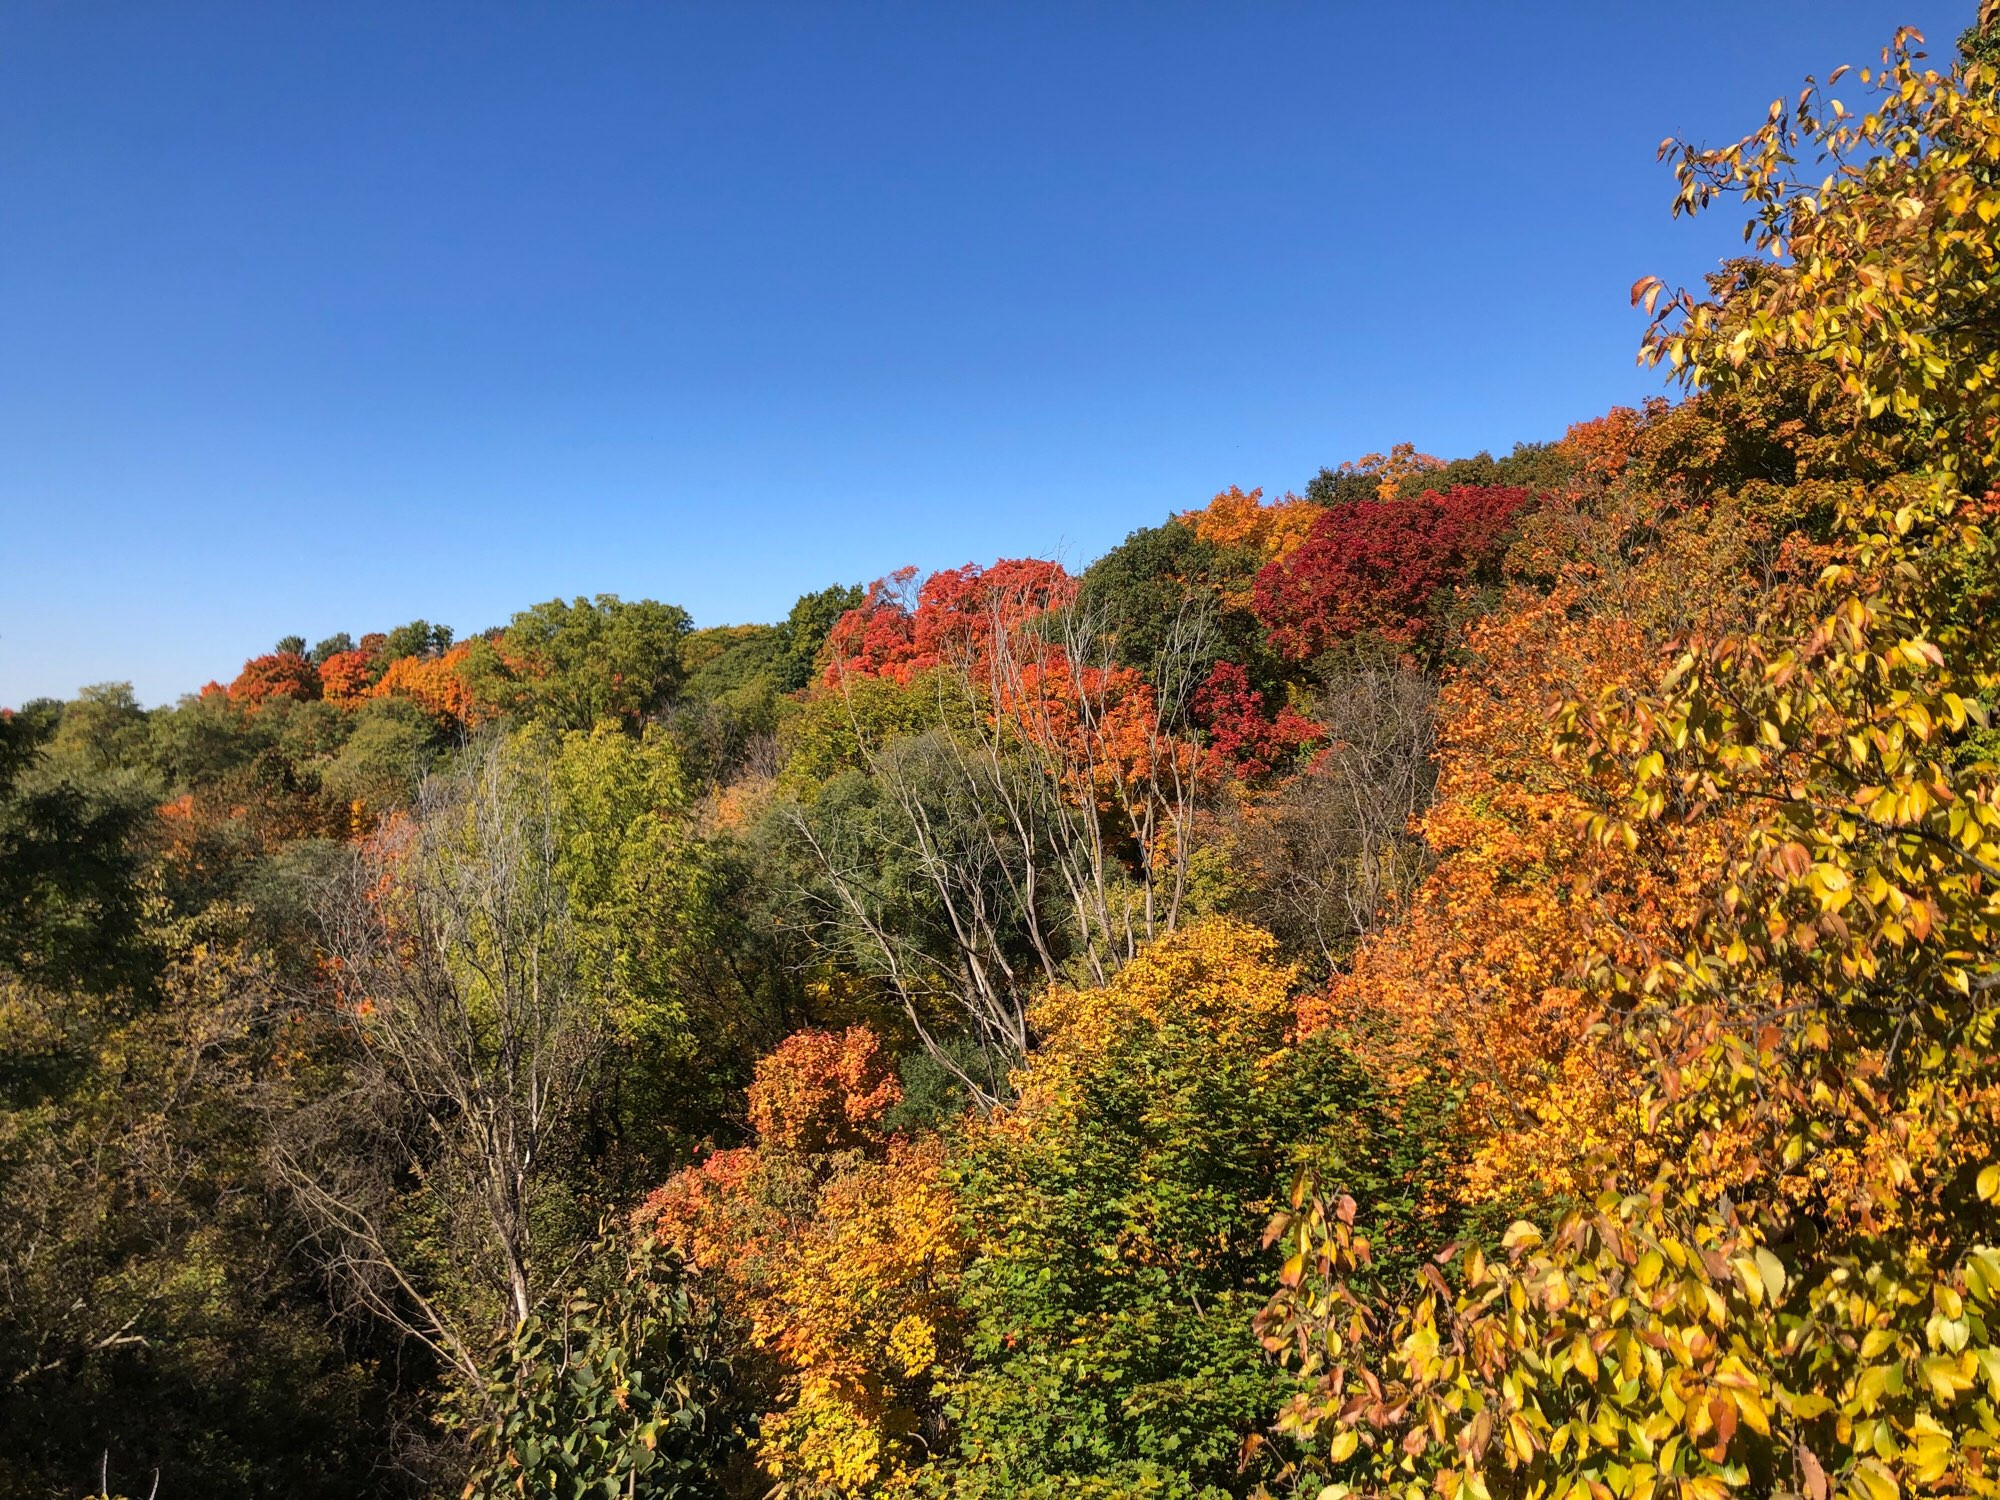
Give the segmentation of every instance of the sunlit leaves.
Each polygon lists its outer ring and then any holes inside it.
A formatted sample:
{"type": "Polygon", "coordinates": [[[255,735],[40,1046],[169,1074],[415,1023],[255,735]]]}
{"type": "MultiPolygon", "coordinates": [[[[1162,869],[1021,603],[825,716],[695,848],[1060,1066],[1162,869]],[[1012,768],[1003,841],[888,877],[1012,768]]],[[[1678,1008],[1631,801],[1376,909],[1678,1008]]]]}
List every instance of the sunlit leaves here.
{"type": "Polygon", "coordinates": [[[304,656],[296,653],[276,653],[250,659],[228,689],[230,700],[255,708],[271,698],[285,698],[302,701],[320,698],[322,689],[319,671],[304,656]]]}
{"type": "MultiPolygon", "coordinates": [[[[2000,1404],[2000,1352],[1991,1340],[2000,1076],[1995,1050],[2000,796],[1983,726],[1998,682],[1990,619],[1999,593],[1986,486],[1998,458],[1989,319],[1992,235],[1974,231],[1999,144],[1988,76],[1923,72],[1899,39],[1871,114],[1856,121],[1812,90],[1736,148],[1682,154],[1682,209],[1741,193],[1763,263],[1738,265],[1702,304],[1642,281],[1633,295],[1659,318],[1648,351],[1699,385],[1759,403],[1805,376],[1850,454],[1893,453],[1903,474],[1855,461],[1825,534],[1783,537],[1757,593],[1688,614],[1646,667],[1564,695],[1541,742],[1571,772],[1577,875],[1592,887],[1567,980],[1582,991],[1571,1052],[1609,1082],[1604,1134],[1576,1133],[1568,1149],[1573,1207],[1508,1231],[1493,1258],[1466,1247],[1395,1309],[1356,1290],[1370,1253],[1363,1233],[1304,1194],[1274,1228],[1289,1253],[1266,1324],[1274,1344],[1321,1378],[1284,1419],[1344,1487],[1488,1496],[1791,1493],[1887,1500],[1914,1491],[1990,1493],[2000,1404]],[[1834,175],[1815,187],[1792,176],[1799,149],[1827,149],[1834,175]],[[1604,897],[1652,892],[1637,908],[1604,897]]],[[[1541,1133],[1580,1080],[1522,1071],[1507,1080],[1519,1132],[1541,1133]]]]}
{"type": "Polygon", "coordinates": [[[1667,291],[1656,277],[1641,278],[1632,295],[1655,320],[1644,354],[1694,386],[1756,385],[1788,362],[1803,365],[1822,388],[1839,393],[1856,422],[1883,426],[1912,458],[1921,452],[1969,492],[1985,488],[2000,462],[2000,358],[1986,313],[2000,268],[2000,245],[1990,227],[2000,212],[2000,127],[1990,67],[1975,63],[1947,73],[1924,66],[1914,33],[1903,32],[1879,68],[1858,75],[1870,103],[1859,115],[1827,93],[1844,69],[1822,86],[1811,82],[1793,105],[1776,104],[1764,125],[1735,145],[1706,149],[1671,140],[1661,150],[1676,162],[1676,212],[1697,212],[1732,194],[1752,210],[1745,237],[1756,255],[1715,282],[1707,299],[1667,291]]]}

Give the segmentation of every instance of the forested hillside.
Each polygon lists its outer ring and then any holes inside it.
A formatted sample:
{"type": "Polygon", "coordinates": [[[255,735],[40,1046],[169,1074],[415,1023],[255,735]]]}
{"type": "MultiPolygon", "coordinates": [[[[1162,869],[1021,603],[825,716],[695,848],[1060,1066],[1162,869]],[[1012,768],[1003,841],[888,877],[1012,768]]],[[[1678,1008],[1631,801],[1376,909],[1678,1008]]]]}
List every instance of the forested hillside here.
{"type": "Polygon", "coordinates": [[[2000,746],[1989,717],[2000,688],[2000,44],[1974,30],[1947,63],[1901,35],[1877,65],[1809,85],[1726,149],[1670,145],[1681,211],[1745,216],[1746,251],[1691,293],[1642,279],[1632,294],[1669,396],[1580,418],[1559,440],[1445,461],[1390,442],[1278,496],[1232,489],[1144,528],[1080,571],[1029,556],[807,594],[781,623],[700,629],[675,605],[604,597],[539,604],[469,637],[428,622],[275,647],[166,709],[109,683],[0,717],[0,1497],[1047,1497],[1631,1497],[1967,1495],[2000,1492],[2000,746]]]}

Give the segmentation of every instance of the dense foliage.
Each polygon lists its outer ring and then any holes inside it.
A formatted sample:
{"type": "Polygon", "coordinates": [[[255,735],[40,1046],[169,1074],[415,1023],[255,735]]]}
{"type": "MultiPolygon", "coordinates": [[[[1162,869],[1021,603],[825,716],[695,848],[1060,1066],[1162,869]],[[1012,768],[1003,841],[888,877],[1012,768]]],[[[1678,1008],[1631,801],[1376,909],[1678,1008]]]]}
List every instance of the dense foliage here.
{"type": "Polygon", "coordinates": [[[1747,205],[1750,249],[1694,294],[1641,280],[1648,358],[1681,388],[1505,455],[1438,459],[1406,443],[1319,471],[1293,496],[1231,489],[1141,530],[1080,572],[1028,557],[819,590],[777,624],[704,628],[657,600],[551,600],[468,637],[429,621],[276,646],[173,706],[146,710],[119,684],[0,715],[0,1500],[148,1492],[174,1496],[1122,1497],[1896,1496],[2000,1491],[2000,959],[1995,523],[2000,521],[2000,47],[1976,31],[1943,69],[1899,36],[1879,68],[1813,85],[1734,147],[1674,147],[1680,211],[1747,205]]]}

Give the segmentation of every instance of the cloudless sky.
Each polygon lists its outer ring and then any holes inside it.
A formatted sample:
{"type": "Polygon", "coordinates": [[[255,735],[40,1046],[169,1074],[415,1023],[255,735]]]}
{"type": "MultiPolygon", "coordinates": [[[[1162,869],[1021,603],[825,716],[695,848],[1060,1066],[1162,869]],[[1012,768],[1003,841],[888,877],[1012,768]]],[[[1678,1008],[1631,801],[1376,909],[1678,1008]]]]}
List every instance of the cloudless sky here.
{"type": "Polygon", "coordinates": [[[1004,555],[1088,557],[1231,483],[1283,492],[1327,465],[1406,439],[1446,457],[1559,436],[1568,423],[1660,388],[1631,358],[1642,326],[1626,294],[1641,273],[1690,282],[1736,244],[1736,220],[1671,221],[1662,136],[1734,140],[1806,72],[1871,61],[1899,23],[1918,24],[1946,57],[1971,0],[1703,0],[1552,3],[1024,3],[514,3],[6,0],[0,4],[0,704],[122,679],[156,703],[232,673],[282,635],[385,629],[419,615],[469,633],[543,598],[600,592],[681,602],[704,624],[779,618],[802,590],[1004,555]]]}

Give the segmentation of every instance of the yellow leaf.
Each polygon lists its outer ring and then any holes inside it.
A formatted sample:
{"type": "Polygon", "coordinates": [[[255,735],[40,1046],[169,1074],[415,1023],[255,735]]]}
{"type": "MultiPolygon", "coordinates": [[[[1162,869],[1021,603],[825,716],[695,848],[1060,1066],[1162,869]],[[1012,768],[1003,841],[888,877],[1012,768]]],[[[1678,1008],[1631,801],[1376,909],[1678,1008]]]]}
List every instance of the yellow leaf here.
{"type": "Polygon", "coordinates": [[[1599,1364],[1588,1339],[1580,1334],[1574,1341],[1572,1347],[1572,1362],[1577,1371],[1588,1381],[1596,1381],[1599,1371],[1599,1364]]]}
{"type": "Polygon", "coordinates": [[[1518,1220],[1509,1226],[1502,1238],[1502,1246],[1511,1253],[1534,1248],[1542,1244],[1542,1234],[1533,1224],[1525,1220],[1518,1220]]]}

